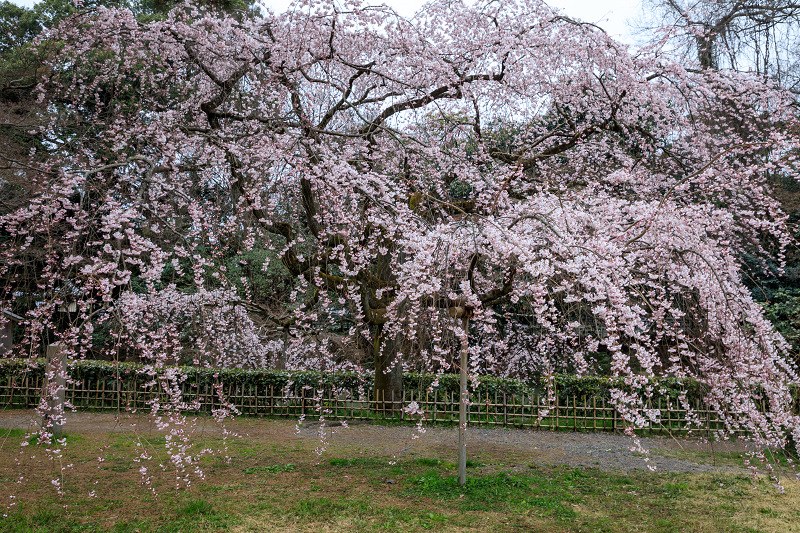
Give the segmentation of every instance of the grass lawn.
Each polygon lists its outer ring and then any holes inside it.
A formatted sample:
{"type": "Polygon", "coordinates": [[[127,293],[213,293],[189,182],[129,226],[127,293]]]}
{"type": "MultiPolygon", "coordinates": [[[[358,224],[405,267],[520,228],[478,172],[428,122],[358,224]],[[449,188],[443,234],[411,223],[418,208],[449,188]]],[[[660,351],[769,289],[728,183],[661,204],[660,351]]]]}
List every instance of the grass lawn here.
{"type": "MultiPolygon", "coordinates": [[[[535,464],[522,469],[502,466],[503,457],[483,457],[484,463],[470,464],[467,487],[457,487],[452,457],[417,457],[398,461],[365,452],[338,457],[335,451],[318,459],[311,443],[290,442],[276,438],[236,438],[228,444],[229,459],[208,456],[201,460],[206,479],[192,482],[191,489],[175,491],[175,471],[156,471],[152,483],[157,495],[140,485],[139,464],[133,460],[142,447],[159,456],[164,437],[138,438],[119,433],[69,435],[62,462],[71,465],[64,478],[64,497],[60,500],[50,484],[58,467],[34,444],[26,447],[24,455],[18,453],[25,433],[17,430],[0,430],[0,502],[5,507],[13,493],[18,503],[0,522],[0,531],[117,531],[121,532],[172,531],[432,531],[655,532],[766,532],[800,531],[800,483],[787,478],[783,495],[768,481],[735,474],[678,474],[639,472],[629,474],[535,464]],[[16,485],[21,470],[26,479],[16,485]]],[[[200,446],[220,447],[220,439],[206,436],[200,446]]],[[[698,455],[698,463],[709,460],[698,455]]]]}

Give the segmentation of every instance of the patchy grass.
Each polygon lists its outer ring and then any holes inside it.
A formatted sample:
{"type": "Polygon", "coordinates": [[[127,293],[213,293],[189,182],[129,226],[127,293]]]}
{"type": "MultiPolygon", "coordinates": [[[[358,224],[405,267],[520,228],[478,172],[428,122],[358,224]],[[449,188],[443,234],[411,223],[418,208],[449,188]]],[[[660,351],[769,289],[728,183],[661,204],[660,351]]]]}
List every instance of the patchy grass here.
{"type": "Polygon", "coordinates": [[[442,461],[440,459],[430,458],[420,458],[415,460],[415,463],[422,466],[431,467],[435,467],[441,465],[442,461]]]}
{"type": "MultiPolygon", "coordinates": [[[[64,450],[63,464],[71,464],[63,479],[64,496],[61,500],[49,484],[61,466],[46,459],[41,446],[27,446],[25,462],[21,454],[11,452],[25,440],[25,432],[9,431],[0,458],[0,509],[9,516],[0,520],[0,532],[97,531],[138,532],[271,531],[446,531],[639,532],[800,532],[800,483],[786,480],[786,494],[779,493],[770,482],[733,474],[622,473],[531,464],[527,467],[503,466],[503,454],[484,452],[471,466],[466,487],[457,485],[452,455],[399,458],[365,453],[319,457],[313,453],[314,441],[290,440],[278,430],[266,436],[230,440],[227,444],[227,456],[205,457],[200,461],[207,478],[193,482],[189,490],[175,490],[176,472],[154,468],[151,482],[157,496],[140,484],[138,455],[144,450],[166,465],[162,436],[100,433],[75,436],[64,450]],[[20,471],[24,472],[24,483],[15,484],[20,471]],[[6,509],[12,494],[18,504],[6,509]]],[[[197,449],[223,447],[223,440],[208,434],[197,443],[197,449]]],[[[680,451],[682,458],[704,463],[709,459],[700,452],[680,451]]]]}
{"type": "Polygon", "coordinates": [[[244,474],[252,474],[267,473],[272,474],[280,472],[291,472],[295,470],[295,465],[291,463],[281,464],[267,466],[249,467],[243,469],[244,474]]]}
{"type": "MultiPolygon", "coordinates": [[[[744,453],[736,452],[714,451],[705,451],[674,449],[659,449],[652,450],[650,454],[714,466],[728,466],[740,468],[746,468],[748,456],[744,453]]],[[[784,473],[791,473],[791,465],[797,464],[797,458],[789,455],[783,452],[768,453],[768,458],[773,467],[778,469],[784,473]]],[[[761,465],[759,459],[753,459],[751,462],[756,465],[761,465]]]]}
{"type": "Polygon", "coordinates": [[[386,465],[386,460],[380,460],[379,458],[367,457],[358,457],[354,458],[331,458],[328,463],[333,466],[344,467],[369,467],[382,465],[386,465]]]}

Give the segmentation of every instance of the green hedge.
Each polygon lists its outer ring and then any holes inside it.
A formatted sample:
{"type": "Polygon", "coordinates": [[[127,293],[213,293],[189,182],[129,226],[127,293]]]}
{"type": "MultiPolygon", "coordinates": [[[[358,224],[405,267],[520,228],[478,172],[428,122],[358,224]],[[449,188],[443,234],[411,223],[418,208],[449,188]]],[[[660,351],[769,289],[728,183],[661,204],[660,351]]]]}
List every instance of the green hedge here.
{"type": "MultiPolygon", "coordinates": [[[[226,389],[237,385],[244,386],[273,387],[276,391],[288,387],[296,390],[303,387],[349,389],[353,390],[361,388],[368,392],[372,389],[373,377],[371,373],[339,372],[291,371],[181,367],[187,381],[201,388],[222,382],[226,389]]],[[[70,375],[74,380],[96,382],[105,380],[109,389],[118,381],[118,375],[130,383],[143,384],[151,379],[145,371],[145,365],[134,363],[121,363],[101,361],[79,361],[70,364],[70,375]]],[[[555,388],[560,399],[575,397],[608,399],[612,388],[628,389],[622,380],[609,377],[561,375],[554,376],[555,388]]],[[[546,394],[547,385],[543,378],[526,381],[505,378],[483,377],[470,389],[483,395],[546,394]]],[[[675,399],[685,390],[691,400],[700,400],[704,395],[704,386],[692,381],[682,381],[672,378],[662,378],[653,382],[655,394],[660,397],[675,399]]],[[[24,373],[39,379],[44,370],[44,360],[0,359],[0,389],[10,376],[18,377],[24,373]]],[[[437,377],[430,374],[408,373],[404,375],[405,390],[426,390],[432,386],[437,377]]],[[[438,376],[438,391],[457,393],[459,389],[459,377],[456,373],[438,376]]]]}

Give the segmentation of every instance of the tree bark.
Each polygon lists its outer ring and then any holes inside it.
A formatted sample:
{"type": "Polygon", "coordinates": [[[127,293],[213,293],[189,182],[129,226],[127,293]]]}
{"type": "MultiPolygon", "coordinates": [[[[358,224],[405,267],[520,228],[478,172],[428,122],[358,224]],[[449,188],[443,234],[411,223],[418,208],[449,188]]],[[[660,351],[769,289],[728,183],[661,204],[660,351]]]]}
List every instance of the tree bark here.
{"type": "Polygon", "coordinates": [[[376,405],[376,411],[392,414],[403,409],[403,382],[402,359],[400,352],[401,341],[395,338],[389,339],[383,336],[383,326],[379,324],[376,328],[373,350],[375,368],[374,389],[374,398],[376,405]]]}
{"type": "Polygon", "coordinates": [[[716,35],[711,32],[715,31],[712,28],[706,27],[704,33],[696,37],[697,50],[698,54],[698,59],[703,69],[716,69],[715,44],[716,35]]]}
{"type": "Polygon", "coordinates": [[[289,339],[289,330],[287,325],[283,329],[283,343],[280,354],[276,363],[276,370],[286,370],[286,356],[288,347],[289,339]]]}

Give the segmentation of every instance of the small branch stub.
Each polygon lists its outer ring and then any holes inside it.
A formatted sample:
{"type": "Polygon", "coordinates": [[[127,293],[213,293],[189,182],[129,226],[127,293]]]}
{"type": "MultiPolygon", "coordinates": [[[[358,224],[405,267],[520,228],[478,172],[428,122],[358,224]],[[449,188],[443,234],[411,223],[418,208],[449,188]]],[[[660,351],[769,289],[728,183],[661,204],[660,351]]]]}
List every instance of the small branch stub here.
{"type": "Polygon", "coordinates": [[[461,306],[455,306],[448,309],[449,314],[451,318],[455,318],[468,319],[472,318],[473,314],[473,309],[469,307],[461,306]]]}

